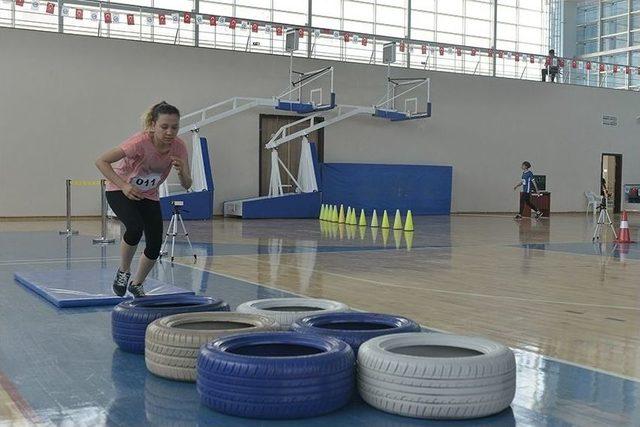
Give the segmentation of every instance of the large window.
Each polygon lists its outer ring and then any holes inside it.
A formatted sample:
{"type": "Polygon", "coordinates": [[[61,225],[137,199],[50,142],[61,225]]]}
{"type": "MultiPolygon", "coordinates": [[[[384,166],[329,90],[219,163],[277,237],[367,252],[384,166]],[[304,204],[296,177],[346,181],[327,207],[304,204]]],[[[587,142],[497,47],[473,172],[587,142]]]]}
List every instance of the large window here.
{"type": "MultiPolygon", "coordinates": [[[[136,0],[104,1],[94,0],[44,1],[32,0],[18,1],[0,0],[0,26],[23,28],[97,36],[285,55],[284,33],[295,30],[300,36],[299,48],[293,55],[381,65],[383,45],[392,41],[397,44],[397,61],[392,65],[428,70],[437,70],[538,80],[545,64],[549,43],[549,4],[558,0],[232,0],[136,0]]],[[[591,1],[577,2],[577,51],[579,55],[593,55],[602,51],[612,51],[590,61],[620,59],[619,50],[629,46],[640,46],[640,0],[591,1]]],[[[586,68],[586,59],[575,66],[563,66],[562,81],[582,84],[598,80],[598,72],[586,68]]],[[[619,83],[620,75],[607,79],[619,83]]],[[[608,73],[608,65],[602,73],[608,73]]]]}

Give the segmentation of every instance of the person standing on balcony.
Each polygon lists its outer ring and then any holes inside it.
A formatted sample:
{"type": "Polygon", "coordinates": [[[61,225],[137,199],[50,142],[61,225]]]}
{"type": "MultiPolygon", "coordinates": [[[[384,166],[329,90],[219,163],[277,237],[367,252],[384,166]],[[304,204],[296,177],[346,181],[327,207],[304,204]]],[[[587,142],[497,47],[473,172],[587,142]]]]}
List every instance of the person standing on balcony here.
{"type": "Polygon", "coordinates": [[[546,82],[548,74],[550,77],[550,81],[555,82],[556,75],[558,74],[559,70],[557,63],[557,59],[554,49],[550,49],[548,54],[546,67],[542,69],[542,82],[546,82]]]}

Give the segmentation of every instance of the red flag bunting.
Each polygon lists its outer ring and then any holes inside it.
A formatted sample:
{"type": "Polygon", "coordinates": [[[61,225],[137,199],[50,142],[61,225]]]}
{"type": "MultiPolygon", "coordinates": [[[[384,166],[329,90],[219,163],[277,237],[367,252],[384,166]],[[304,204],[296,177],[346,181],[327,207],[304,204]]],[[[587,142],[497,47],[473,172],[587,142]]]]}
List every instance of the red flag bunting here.
{"type": "Polygon", "coordinates": [[[185,24],[190,24],[191,22],[192,17],[190,13],[189,12],[185,12],[183,15],[183,20],[185,24]]]}
{"type": "Polygon", "coordinates": [[[494,55],[494,51],[493,49],[489,49],[488,51],[488,55],[489,57],[493,57],[494,55]]]}
{"type": "Polygon", "coordinates": [[[83,18],[83,10],[81,9],[76,9],[75,12],[75,18],[79,20],[82,20],[83,18]]]}
{"type": "Polygon", "coordinates": [[[504,55],[504,52],[503,51],[499,51],[498,54],[498,58],[502,59],[504,55]]]}
{"type": "Polygon", "coordinates": [[[112,16],[111,12],[105,12],[104,15],[104,22],[108,24],[110,24],[112,21],[112,16]]]}
{"type": "Polygon", "coordinates": [[[217,17],[213,16],[212,15],[209,19],[210,26],[217,26],[217,17]]]}
{"type": "Polygon", "coordinates": [[[400,42],[399,47],[400,52],[404,52],[405,50],[405,44],[404,42],[400,42]]]}
{"type": "Polygon", "coordinates": [[[46,8],[46,13],[50,14],[54,14],[55,10],[55,4],[50,2],[48,2],[46,8]]]}
{"type": "Polygon", "coordinates": [[[550,57],[546,57],[545,60],[545,66],[549,66],[551,64],[551,60],[550,57]]]}
{"type": "Polygon", "coordinates": [[[422,54],[426,54],[427,52],[427,47],[426,45],[422,45],[421,48],[421,50],[422,54]]]}
{"type": "Polygon", "coordinates": [[[276,29],[276,35],[281,36],[282,36],[283,32],[283,30],[282,26],[277,26],[276,29]]]}
{"type": "Polygon", "coordinates": [[[127,14],[127,25],[135,25],[135,21],[134,14],[127,14]]]}
{"type": "Polygon", "coordinates": [[[343,35],[343,38],[345,42],[349,42],[350,40],[350,34],[345,32],[343,35]]]}
{"type": "Polygon", "coordinates": [[[159,20],[159,25],[166,25],[166,15],[164,14],[159,14],[158,18],[159,20]]]}
{"type": "Polygon", "coordinates": [[[630,74],[630,68],[631,67],[627,66],[625,68],[625,74],[628,74],[626,75],[630,74]]]}
{"type": "Polygon", "coordinates": [[[457,56],[461,56],[461,52],[462,53],[460,48],[456,48],[456,54],[457,56]]]}
{"type": "Polygon", "coordinates": [[[585,65],[585,69],[587,70],[591,70],[591,62],[586,62],[585,65]]]}
{"type": "Polygon", "coordinates": [[[443,56],[444,55],[444,51],[445,51],[444,47],[440,46],[439,48],[439,52],[440,56],[443,56]]]}
{"type": "Polygon", "coordinates": [[[617,73],[618,71],[618,65],[616,64],[617,65],[613,65],[613,73],[617,73]]]}
{"type": "Polygon", "coordinates": [[[232,18],[229,23],[229,28],[233,30],[235,29],[237,24],[237,20],[236,18],[232,18]]]}
{"type": "Polygon", "coordinates": [[[471,52],[471,56],[476,56],[477,52],[477,49],[476,48],[472,48],[471,52]]]}
{"type": "Polygon", "coordinates": [[[600,72],[604,72],[605,70],[605,64],[599,64],[599,70],[600,72]]]}
{"type": "Polygon", "coordinates": [[[23,6],[24,4],[24,0],[16,0],[16,5],[19,6],[23,6]]]}
{"type": "Polygon", "coordinates": [[[305,30],[303,28],[299,28],[301,29],[298,29],[298,34],[300,38],[303,38],[305,34],[305,30]]]}
{"type": "Polygon", "coordinates": [[[258,24],[256,23],[252,23],[251,28],[252,28],[252,32],[257,33],[259,28],[258,24]]]}
{"type": "Polygon", "coordinates": [[[515,62],[519,62],[520,61],[520,57],[519,53],[515,53],[514,58],[515,62]]]}
{"type": "Polygon", "coordinates": [[[361,40],[362,47],[363,46],[367,46],[368,40],[366,37],[363,37],[361,40]]]}
{"type": "Polygon", "coordinates": [[[577,68],[577,62],[576,60],[572,60],[571,65],[572,68],[575,69],[577,68]]]}
{"type": "Polygon", "coordinates": [[[558,64],[558,65],[560,68],[564,68],[565,64],[565,63],[564,59],[559,59],[558,64]]]}

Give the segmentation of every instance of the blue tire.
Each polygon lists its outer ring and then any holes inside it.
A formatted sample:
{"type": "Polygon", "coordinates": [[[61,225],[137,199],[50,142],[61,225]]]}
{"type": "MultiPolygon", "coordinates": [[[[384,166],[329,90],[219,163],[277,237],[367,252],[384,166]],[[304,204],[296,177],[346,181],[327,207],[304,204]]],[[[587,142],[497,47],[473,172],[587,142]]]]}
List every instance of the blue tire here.
{"type": "Polygon", "coordinates": [[[292,324],[292,330],[299,333],[311,334],[334,337],[348,343],[356,353],[361,344],[378,336],[390,334],[421,331],[420,325],[408,318],[393,315],[372,313],[354,312],[342,312],[313,315],[300,319],[292,324]]]}
{"type": "Polygon", "coordinates": [[[221,338],[202,347],[197,362],[197,389],[202,404],[216,411],[230,415],[252,418],[269,419],[288,419],[314,417],[337,410],[349,402],[354,392],[355,370],[355,359],[353,351],[345,342],[329,337],[307,336],[291,332],[265,332],[233,335],[221,338]]]}
{"type": "Polygon", "coordinates": [[[229,311],[229,305],[224,301],[208,297],[188,295],[176,295],[172,296],[145,297],[123,302],[117,305],[112,312],[112,332],[113,340],[121,350],[133,353],[144,354],[145,342],[145,332],[148,325],[156,319],[175,314],[192,312],[215,311],[229,311]]]}

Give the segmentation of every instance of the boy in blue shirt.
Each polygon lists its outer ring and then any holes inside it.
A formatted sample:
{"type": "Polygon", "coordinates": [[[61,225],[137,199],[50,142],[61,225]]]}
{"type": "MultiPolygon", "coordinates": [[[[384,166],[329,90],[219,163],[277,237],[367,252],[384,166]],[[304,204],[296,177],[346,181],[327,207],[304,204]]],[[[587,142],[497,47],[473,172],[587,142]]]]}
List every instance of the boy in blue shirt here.
{"type": "Polygon", "coordinates": [[[523,188],[520,195],[520,206],[519,213],[514,217],[518,220],[521,219],[525,204],[527,204],[535,213],[535,218],[537,219],[541,217],[542,213],[531,201],[531,193],[533,192],[538,193],[538,189],[535,181],[533,172],[530,171],[531,165],[528,161],[523,162],[521,167],[523,171],[521,179],[521,182],[514,187],[514,192],[518,187],[522,186],[523,188]]]}

